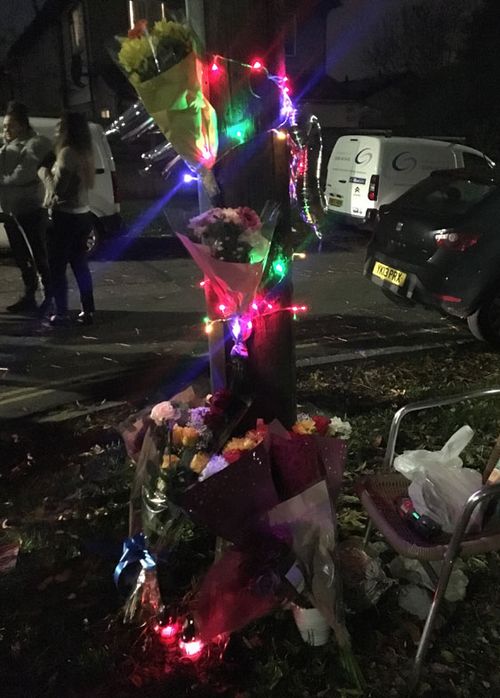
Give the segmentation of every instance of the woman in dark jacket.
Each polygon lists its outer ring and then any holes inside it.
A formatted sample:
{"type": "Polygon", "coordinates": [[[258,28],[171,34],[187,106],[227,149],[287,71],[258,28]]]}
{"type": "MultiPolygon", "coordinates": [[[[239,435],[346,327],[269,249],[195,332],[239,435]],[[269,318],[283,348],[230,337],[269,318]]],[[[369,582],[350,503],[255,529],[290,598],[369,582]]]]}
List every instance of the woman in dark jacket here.
{"type": "Polygon", "coordinates": [[[50,319],[51,325],[65,325],[69,323],[68,306],[68,286],[66,271],[69,262],[75,276],[79,290],[82,308],[77,320],[79,324],[92,324],[95,307],[94,303],[92,279],[87,259],[86,241],[92,226],[92,217],[89,206],[89,189],[93,186],[95,169],[90,129],[84,116],[79,113],[67,112],[62,117],[60,123],[55,146],[56,160],[52,168],[40,168],[39,175],[45,184],[46,190],[45,204],[51,212],[53,224],[49,234],[50,263],[56,312],[50,319]]]}

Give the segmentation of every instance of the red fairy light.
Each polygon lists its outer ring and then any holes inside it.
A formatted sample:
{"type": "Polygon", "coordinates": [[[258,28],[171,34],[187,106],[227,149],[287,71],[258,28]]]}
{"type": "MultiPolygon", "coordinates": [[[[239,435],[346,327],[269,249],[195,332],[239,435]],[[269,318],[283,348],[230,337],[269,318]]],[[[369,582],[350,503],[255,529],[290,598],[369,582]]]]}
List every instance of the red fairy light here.
{"type": "Polygon", "coordinates": [[[206,284],[206,281],[200,281],[199,284],[199,286],[203,288],[206,284]]]}
{"type": "Polygon", "coordinates": [[[162,627],[160,631],[160,638],[168,644],[171,644],[175,642],[178,633],[180,629],[179,624],[173,623],[175,624],[169,624],[162,627]]]}
{"type": "Polygon", "coordinates": [[[226,306],[224,304],[220,304],[218,307],[218,309],[222,312],[224,312],[226,310],[226,306]]]}
{"type": "Polygon", "coordinates": [[[258,71],[263,69],[263,65],[260,59],[254,59],[251,64],[251,69],[257,71],[258,71]]]}
{"type": "Polygon", "coordinates": [[[214,73],[219,72],[220,69],[216,62],[214,61],[211,66],[211,72],[214,73]]]}
{"type": "Polygon", "coordinates": [[[179,647],[182,654],[187,658],[193,661],[197,660],[201,655],[203,651],[204,647],[204,643],[200,640],[195,639],[184,643],[183,639],[179,641],[179,647]]]}

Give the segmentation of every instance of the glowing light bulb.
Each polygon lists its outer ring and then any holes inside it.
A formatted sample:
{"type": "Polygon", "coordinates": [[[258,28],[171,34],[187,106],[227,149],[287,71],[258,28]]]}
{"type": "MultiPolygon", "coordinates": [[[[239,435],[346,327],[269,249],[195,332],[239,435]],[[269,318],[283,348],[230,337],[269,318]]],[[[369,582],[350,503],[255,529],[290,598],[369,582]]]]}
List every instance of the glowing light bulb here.
{"type": "Polygon", "coordinates": [[[200,657],[204,648],[204,643],[200,640],[195,639],[187,642],[181,640],[179,643],[179,647],[184,656],[194,661],[200,657]]]}
{"type": "Polygon", "coordinates": [[[213,329],[212,323],[210,323],[205,325],[205,332],[207,335],[212,333],[213,329]]]}
{"type": "Polygon", "coordinates": [[[252,309],[256,310],[256,311],[258,310],[258,306],[257,303],[253,302],[251,305],[252,309]]]}
{"type": "Polygon", "coordinates": [[[264,67],[263,66],[262,62],[258,59],[254,59],[254,60],[251,64],[251,68],[256,71],[260,70],[264,67]]]}
{"type": "Polygon", "coordinates": [[[206,284],[206,281],[204,280],[199,282],[199,286],[203,288],[206,284]]]}
{"type": "Polygon", "coordinates": [[[214,72],[218,72],[220,69],[216,62],[214,61],[211,66],[211,71],[214,72]]]}
{"type": "Polygon", "coordinates": [[[162,640],[168,644],[175,643],[177,635],[180,629],[179,625],[176,623],[169,623],[169,624],[160,628],[160,636],[162,640]]]}
{"type": "Polygon", "coordinates": [[[277,138],[280,140],[284,140],[288,137],[287,136],[286,132],[281,130],[277,130],[276,133],[277,138]]]}
{"type": "Polygon", "coordinates": [[[187,173],[183,175],[183,179],[184,183],[190,183],[197,180],[197,177],[198,176],[187,173]]]}
{"type": "Polygon", "coordinates": [[[218,309],[222,312],[224,312],[226,310],[226,306],[224,304],[220,304],[218,307],[218,309]]]}

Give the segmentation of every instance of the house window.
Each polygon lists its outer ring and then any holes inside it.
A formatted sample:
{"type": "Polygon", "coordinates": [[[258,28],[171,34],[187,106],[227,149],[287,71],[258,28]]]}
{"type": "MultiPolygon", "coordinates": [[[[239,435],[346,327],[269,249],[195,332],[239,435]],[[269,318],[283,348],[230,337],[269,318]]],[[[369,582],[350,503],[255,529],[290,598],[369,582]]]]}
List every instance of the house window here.
{"type": "Polygon", "coordinates": [[[70,25],[71,47],[73,53],[83,51],[85,48],[85,28],[83,10],[82,4],[80,4],[71,12],[70,19],[70,25]]]}
{"type": "Polygon", "coordinates": [[[88,85],[88,62],[83,4],[79,3],[71,12],[69,16],[70,52],[70,65],[69,69],[71,81],[70,80],[71,89],[76,89],[80,90],[88,85]]]}
{"type": "Polygon", "coordinates": [[[141,19],[146,19],[151,22],[166,18],[167,2],[151,2],[151,0],[129,0],[128,6],[129,10],[129,24],[131,29],[134,26],[135,22],[141,19]]]}
{"type": "Polygon", "coordinates": [[[295,57],[297,49],[297,22],[296,15],[293,15],[292,19],[288,27],[287,31],[285,35],[285,57],[295,57]]]}

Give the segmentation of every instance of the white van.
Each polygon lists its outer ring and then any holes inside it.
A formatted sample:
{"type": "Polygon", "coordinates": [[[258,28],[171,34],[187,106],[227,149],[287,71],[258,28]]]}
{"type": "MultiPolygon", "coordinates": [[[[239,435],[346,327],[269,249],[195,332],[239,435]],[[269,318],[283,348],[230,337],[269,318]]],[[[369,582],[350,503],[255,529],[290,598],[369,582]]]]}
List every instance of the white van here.
{"type": "MultiPolygon", "coordinates": [[[[92,139],[95,164],[95,185],[89,192],[89,202],[91,211],[94,215],[95,225],[90,235],[87,244],[91,253],[101,238],[113,233],[121,231],[123,227],[117,195],[116,178],[116,168],[109,144],[102,128],[99,124],[89,122],[92,139]]],[[[55,128],[60,119],[54,118],[30,117],[30,123],[35,132],[54,141],[55,135],[55,128]]],[[[9,246],[5,231],[0,222],[0,248],[9,246]]],[[[4,118],[0,117],[0,124],[4,118]]]]}
{"type": "Polygon", "coordinates": [[[361,135],[348,135],[338,138],[329,160],[325,195],[328,210],[343,214],[353,221],[364,222],[382,205],[394,200],[419,181],[425,178],[434,170],[470,167],[481,172],[492,169],[495,165],[486,155],[465,145],[439,140],[385,136],[361,135]]]}

